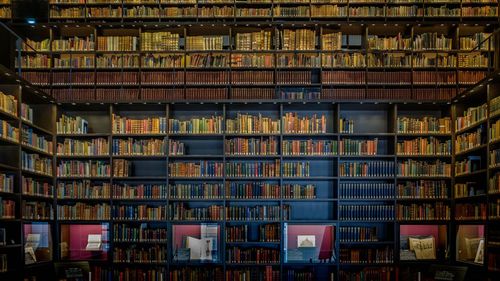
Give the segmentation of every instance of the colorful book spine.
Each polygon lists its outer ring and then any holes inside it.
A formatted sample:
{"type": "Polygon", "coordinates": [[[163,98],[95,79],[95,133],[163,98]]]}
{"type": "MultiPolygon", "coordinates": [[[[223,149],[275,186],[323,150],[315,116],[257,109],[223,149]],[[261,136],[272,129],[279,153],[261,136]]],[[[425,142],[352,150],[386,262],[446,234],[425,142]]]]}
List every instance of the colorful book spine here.
{"type": "Polygon", "coordinates": [[[377,227],[359,227],[345,226],[340,228],[340,242],[375,242],[379,241],[378,233],[377,231],[377,227]]]}
{"type": "Polygon", "coordinates": [[[16,212],[15,211],[15,201],[6,199],[2,199],[2,197],[0,197],[0,218],[5,219],[14,219],[15,217],[16,212]]]}
{"type": "Polygon", "coordinates": [[[247,248],[233,247],[227,247],[226,252],[226,262],[230,264],[278,264],[280,261],[280,251],[281,250],[277,249],[258,247],[247,248]]]}
{"type": "Polygon", "coordinates": [[[23,214],[23,219],[30,220],[50,220],[54,219],[54,213],[53,209],[52,204],[51,202],[39,202],[27,201],[23,200],[22,204],[23,214]]]}
{"type": "MultiPolygon", "coordinates": [[[[225,214],[226,220],[237,221],[280,221],[281,213],[281,206],[259,205],[261,206],[227,206],[225,209],[225,214]]],[[[282,214],[286,219],[289,215],[282,214]]]]}
{"type": "Polygon", "coordinates": [[[223,194],[223,185],[221,184],[204,183],[200,184],[182,184],[176,183],[169,186],[170,192],[170,198],[175,199],[218,199],[222,198],[223,194]]]}
{"type": "MultiPolygon", "coordinates": [[[[500,199],[495,199],[497,200],[491,200],[493,201],[489,203],[489,213],[488,218],[491,220],[499,220],[500,218],[500,199]]],[[[482,212],[482,209],[481,210],[482,212]]]]}
{"type": "Polygon", "coordinates": [[[283,155],[335,155],[339,152],[338,142],[334,140],[335,141],[325,140],[314,140],[311,139],[307,140],[283,140],[282,145],[282,151],[283,155]]]}
{"type": "Polygon", "coordinates": [[[394,211],[394,206],[380,205],[340,205],[339,208],[339,216],[340,220],[347,221],[388,221],[393,220],[395,216],[394,211]]]}
{"type": "Polygon", "coordinates": [[[354,120],[350,120],[345,118],[341,118],[339,121],[339,132],[345,134],[350,134],[354,133],[354,120]]]}
{"type": "Polygon", "coordinates": [[[151,221],[162,221],[167,220],[167,213],[168,209],[167,206],[160,206],[138,205],[114,205],[111,212],[112,216],[115,220],[132,220],[136,221],[138,220],[151,221]]]}
{"type": "Polygon", "coordinates": [[[260,138],[243,138],[225,139],[225,145],[226,155],[278,155],[278,141],[276,137],[262,137],[260,138]]]}
{"type": "Polygon", "coordinates": [[[172,156],[185,155],[186,147],[187,146],[183,143],[179,141],[171,140],[169,140],[169,155],[172,156]]]}
{"type": "Polygon", "coordinates": [[[110,218],[111,208],[109,204],[87,204],[78,202],[73,205],[57,205],[58,219],[61,220],[109,220],[110,218]]]}
{"type": "Polygon", "coordinates": [[[228,177],[246,177],[250,178],[255,177],[280,177],[280,160],[277,159],[273,162],[234,162],[226,163],[225,175],[228,177]]]}
{"type": "Polygon", "coordinates": [[[7,113],[17,116],[18,114],[18,103],[17,99],[13,96],[0,91],[0,110],[7,113]]]}
{"type": "Polygon", "coordinates": [[[490,141],[493,141],[500,140],[500,120],[497,120],[495,123],[491,124],[490,129],[490,141]]]}
{"type": "Polygon", "coordinates": [[[457,203],[455,206],[455,220],[486,220],[487,218],[487,204],[485,203],[457,203]]]}
{"type": "Polygon", "coordinates": [[[57,154],[65,156],[102,156],[109,155],[109,145],[107,139],[103,138],[98,138],[89,140],[85,140],[65,138],[62,142],[57,144],[57,154]]]}
{"type": "Polygon", "coordinates": [[[131,162],[127,160],[123,159],[114,159],[113,162],[113,177],[121,178],[128,177],[130,176],[131,164],[131,162]]]}
{"type": "Polygon", "coordinates": [[[109,183],[95,184],[88,180],[81,181],[59,182],[57,186],[57,197],[61,199],[110,199],[111,187],[109,183]]]}
{"type": "Polygon", "coordinates": [[[495,116],[499,114],[500,112],[500,96],[498,97],[496,97],[490,100],[490,108],[489,116],[495,116]]]}
{"type": "Polygon", "coordinates": [[[467,109],[463,112],[463,116],[458,116],[456,120],[455,129],[458,131],[462,130],[484,120],[485,120],[488,115],[487,103],[476,107],[471,107],[467,109]]]}
{"type": "Polygon", "coordinates": [[[206,207],[194,207],[192,208],[188,207],[186,203],[176,202],[169,205],[169,212],[171,220],[190,220],[194,221],[199,220],[209,220],[218,221],[224,219],[224,206],[217,205],[213,205],[206,207]]]}
{"type": "Polygon", "coordinates": [[[292,199],[315,199],[316,197],[316,186],[312,184],[303,185],[297,184],[286,184],[282,186],[283,192],[283,198],[292,199]]]}
{"type": "Polygon", "coordinates": [[[142,119],[137,119],[126,117],[122,117],[113,113],[112,118],[112,132],[115,134],[166,134],[167,128],[167,121],[166,117],[150,117],[142,119]]]}
{"type": "MultiPolygon", "coordinates": [[[[277,269],[275,269],[271,266],[266,266],[262,268],[231,268],[227,269],[225,274],[226,278],[225,280],[231,281],[244,280],[256,280],[271,281],[275,281],[280,280],[281,272],[277,269]]],[[[305,280],[303,279],[293,279],[296,280],[305,280]]]]}
{"type": "Polygon", "coordinates": [[[283,162],[282,172],[282,176],[285,177],[310,177],[310,162],[302,161],[300,162],[283,162]]]}
{"type": "Polygon", "coordinates": [[[223,163],[219,162],[207,161],[200,161],[198,162],[183,162],[169,163],[169,176],[172,177],[223,177],[224,168],[223,163]]]}
{"type": "Polygon", "coordinates": [[[0,173],[0,192],[9,193],[13,193],[14,191],[14,175],[12,174],[0,173]]]}
{"type": "Polygon", "coordinates": [[[126,139],[113,139],[112,147],[113,155],[122,155],[129,156],[133,155],[144,156],[151,156],[166,155],[166,148],[167,140],[165,139],[162,140],[158,139],[137,139],[130,138],[126,139]]]}
{"type": "Polygon", "coordinates": [[[421,181],[407,181],[404,183],[399,183],[397,186],[397,198],[400,199],[444,199],[448,198],[448,187],[445,181],[419,180],[421,181]]]}
{"type": "Polygon", "coordinates": [[[488,193],[491,194],[495,194],[500,193],[500,173],[495,173],[494,176],[493,174],[489,180],[489,184],[488,193]]]}
{"type": "Polygon", "coordinates": [[[405,117],[397,117],[397,129],[398,133],[407,134],[451,134],[451,117],[438,118],[429,116],[426,116],[421,118],[405,117]]]}
{"type": "Polygon", "coordinates": [[[463,134],[456,136],[455,143],[455,152],[456,154],[465,152],[471,149],[473,149],[483,144],[483,128],[481,127],[474,132],[463,134]]]}
{"type": "Polygon", "coordinates": [[[19,129],[7,122],[3,120],[0,120],[0,137],[6,139],[10,140],[14,142],[19,142],[20,137],[20,133],[19,129]]]}
{"type": "Polygon", "coordinates": [[[419,161],[410,159],[403,162],[398,162],[398,176],[403,177],[421,177],[419,176],[428,177],[447,177],[451,176],[451,164],[443,162],[439,160],[433,162],[419,161]]]}
{"type": "Polygon", "coordinates": [[[153,227],[146,224],[138,227],[125,224],[114,224],[113,229],[113,242],[156,242],[161,243],[169,241],[168,240],[167,228],[157,227],[153,227]]]}
{"type": "Polygon", "coordinates": [[[168,189],[166,185],[149,184],[129,185],[130,184],[118,185],[113,185],[113,190],[112,194],[114,199],[166,199],[168,195],[168,189]]]}
{"type": "Polygon", "coordinates": [[[404,140],[397,143],[396,151],[398,155],[438,155],[442,156],[447,155],[451,155],[452,140],[439,141],[439,139],[432,137],[427,138],[419,137],[420,138],[409,140],[404,140]]]}
{"type": "Polygon", "coordinates": [[[34,129],[24,126],[22,128],[22,142],[23,144],[42,151],[48,153],[52,154],[53,152],[53,143],[52,141],[47,139],[45,136],[39,135],[32,130],[34,129]]]}
{"type": "Polygon", "coordinates": [[[53,176],[52,165],[52,159],[50,158],[43,157],[38,154],[30,154],[23,151],[22,152],[22,169],[27,171],[34,172],[42,174],[49,176],[53,176]]]}
{"type": "Polygon", "coordinates": [[[389,199],[394,198],[394,184],[384,183],[357,183],[341,182],[339,185],[339,198],[344,199],[389,199]]]}
{"type": "Polygon", "coordinates": [[[282,119],[282,124],[284,133],[293,134],[316,134],[327,133],[327,120],[324,114],[320,116],[317,115],[301,117],[296,113],[290,112],[284,115],[282,119]]]}
{"type": "Polygon", "coordinates": [[[281,130],[279,120],[274,120],[270,117],[264,117],[260,114],[256,116],[247,114],[242,114],[238,113],[236,119],[230,119],[226,120],[226,133],[233,134],[279,134],[281,130]]]}
{"type": "Polygon", "coordinates": [[[280,198],[280,187],[278,184],[274,184],[258,182],[247,183],[231,182],[226,182],[225,192],[226,198],[239,199],[256,199],[258,198],[263,199],[280,198]]]}
{"type": "Polygon", "coordinates": [[[393,263],[394,259],[394,250],[389,247],[384,248],[370,249],[358,249],[354,248],[346,249],[340,249],[339,258],[341,264],[367,264],[365,263],[374,264],[380,264],[393,263]]]}
{"type": "Polygon", "coordinates": [[[72,161],[61,161],[57,168],[57,176],[62,178],[67,177],[109,177],[111,172],[110,164],[103,161],[96,161],[92,160],[86,161],[70,160],[72,161]]]}
{"type": "Polygon", "coordinates": [[[33,108],[28,105],[29,104],[21,103],[21,116],[22,120],[26,121],[30,123],[33,123],[33,108]]]}
{"type": "Polygon", "coordinates": [[[88,132],[88,121],[78,116],[74,117],[68,116],[63,114],[57,123],[57,133],[60,134],[87,134],[88,132]]]}
{"type": "Polygon", "coordinates": [[[341,162],[339,165],[339,175],[342,177],[390,177],[394,176],[395,170],[395,163],[387,161],[350,161],[346,162],[341,162]]]}
{"type": "Polygon", "coordinates": [[[377,137],[373,140],[368,140],[346,139],[341,139],[339,142],[339,154],[342,155],[377,155],[378,151],[378,145],[379,143],[377,137]]]}
{"type": "Polygon", "coordinates": [[[399,220],[449,220],[451,215],[450,207],[443,202],[436,202],[434,203],[429,203],[415,204],[417,203],[409,204],[397,204],[396,211],[396,218],[399,220]]]}
{"type": "Polygon", "coordinates": [[[131,264],[129,263],[144,264],[152,264],[167,263],[167,249],[165,246],[155,245],[147,247],[143,246],[134,246],[136,245],[125,248],[115,246],[113,252],[113,262],[118,263],[124,263],[131,264]]]}
{"type": "MultiPolygon", "coordinates": [[[[43,182],[31,178],[23,177],[22,178],[22,191],[23,195],[38,196],[44,197],[51,198],[54,196],[54,189],[51,183],[43,182]]],[[[1,175],[0,178],[1,180],[1,175]]]]}
{"type": "Polygon", "coordinates": [[[168,122],[169,133],[174,134],[221,134],[223,126],[223,120],[222,116],[210,116],[212,117],[195,118],[185,121],[174,119],[169,119],[168,122]]]}
{"type": "MultiPolygon", "coordinates": [[[[251,233],[249,231],[249,225],[234,225],[226,227],[226,242],[250,242],[251,233]]],[[[280,242],[280,226],[277,224],[270,223],[272,224],[260,224],[258,230],[258,235],[257,242],[280,242]]]]}

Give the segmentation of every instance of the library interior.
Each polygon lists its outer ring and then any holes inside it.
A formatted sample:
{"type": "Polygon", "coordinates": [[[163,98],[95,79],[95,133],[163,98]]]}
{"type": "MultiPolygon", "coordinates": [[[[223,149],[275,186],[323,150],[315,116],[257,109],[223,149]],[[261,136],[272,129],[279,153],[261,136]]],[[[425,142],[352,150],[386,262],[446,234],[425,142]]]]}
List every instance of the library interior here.
{"type": "Polygon", "coordinates": [[[499,0],[0,0],[0,281],[499,281],[500,277],[500,33],[499,0]]]}

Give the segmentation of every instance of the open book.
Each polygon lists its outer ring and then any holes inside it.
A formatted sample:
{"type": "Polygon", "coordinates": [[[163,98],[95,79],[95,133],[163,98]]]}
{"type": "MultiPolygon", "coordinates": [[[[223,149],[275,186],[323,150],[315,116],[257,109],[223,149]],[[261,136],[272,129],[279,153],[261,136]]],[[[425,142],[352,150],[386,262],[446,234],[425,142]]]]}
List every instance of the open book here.
{"type": "Polygon", "coordinates": [[[86,251],[100,251],[102,243],[101,236],[100,234],[89,234],[88,236],[88,240],[86,248],[86,251]]]}
{"type": "Polygon", "coordinates": [[[186,248],[190,248],[190,260],[208,261],[212,261],[212,253],[213,239],[211,238],[205,238],[199,239],[192,237],[188,236],[187,238],[186,236],[186,248]]]}

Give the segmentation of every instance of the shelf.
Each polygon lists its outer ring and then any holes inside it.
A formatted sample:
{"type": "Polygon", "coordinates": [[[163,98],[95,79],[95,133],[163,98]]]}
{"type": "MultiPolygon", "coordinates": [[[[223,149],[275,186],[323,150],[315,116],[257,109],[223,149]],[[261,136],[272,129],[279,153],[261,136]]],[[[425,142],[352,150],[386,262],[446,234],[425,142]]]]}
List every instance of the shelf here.
{"type": "Polygon", "coordinates": [[[29,127],[33,128],[33,129],[42,133],[45,135],[47,135],[52,136],[53,134],[50,130],[43,128],[23,119],[20,120],[22,120],[22,124],[29,127]]]}
{"type": "Polygon", "coordinates": [[[112,134],[104,133],[84,133],[74,134],[68,133],[70,134],[63,133],[59,133],[58,132],[57,137],[76,138],[97,138],[101,137],[106,138],[112,134]]]}
{"type": "Polygon", "coordinates": [[[473,176],[477,176],[479,175],[487,172],[487,169],[482,169],[477,171],[465,173],[460,174],[456,174],[455,177],[456,178],[465,178],[473,176]]]}
{"type": "Polygon", "coordinates": [[[21,146],[22,149],[24,150],[28,150],[28,151],[44,155],[44,156],[51,157],[53,156],[53,154],[47,151],[42,150],[36,147],[22,143],[21,146]]]}
{"type": "Polygon", "coordinates": [[[456,135],[458,135],[466,132],[476,128],[477,127],[485,123],[489,119],[485,118],[472,124],[461,129],[456,131],[455,134],[456,135]]]}
{"type": "Polygon", "coordinates": [[[47,178],[51,178],[55,177],[53,175],[49,175],[47,174],[34,171],[22,169],[22,173],[25,174],[35,176],[47,178]]]}
{"type": "Polygon", "coordinates": [[[458,157],[466,155],[470,153],[475,152],[479,150],[485,149],[487,146],[487,144],[481,144],[483,145],[476,146],[472,148],[467,149],[463,151],[457,152],[455,153],[455,157],[458,157]]]}
{"type": "Polygon", "coordinates": [[[15,146],[19,145],[19,141],[7,138],[1,137],[0,135],[0,142],[11,145],[15,145],[15,146]]]}
{"type": "Polygon", "coordinates": [[[111,157],[109,154],[107,155],[57,155],[56,158],[61,159],[110,159],[111,157]]]}

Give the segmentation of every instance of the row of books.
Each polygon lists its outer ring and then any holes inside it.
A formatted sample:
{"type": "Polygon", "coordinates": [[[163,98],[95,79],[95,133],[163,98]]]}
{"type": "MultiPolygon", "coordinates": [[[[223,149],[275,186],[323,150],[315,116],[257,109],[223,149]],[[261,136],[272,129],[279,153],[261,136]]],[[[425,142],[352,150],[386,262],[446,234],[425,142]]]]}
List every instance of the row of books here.
{"type": "MultiPolygon", "coordinates": [[[[475,182],[469,182],[465,183],[455,183],[454,188],[454,198],[463,198],[471,196],[475,196],[484,194],[484,187],[481,187],[477,186],[475,182]]],[[[496,176],[496,175],[490,179],[490,185],[492,179],[493,181],[496,176]]]]}
{"type": "Polygon", "coordinates": [[[408,160],[398,163],[397,170],[398,176],[407,177],[447,177],[451,176],[451,164],[438,160],[431,162],[408,159],[408,160]]]}
{"type": "Polygon", "coordinates": [[[139,139],[130,138],[126,139],[113,139],[112,143],[112,147],[113,155],[138,155],[142,156],[147,155],[151,156],[158,155],[166,155],[167,143],[166,139],[161,140],[159,139],[139,139]]]}
{"type": "Polygon", "coordinates": [[[394,272],[394,267],[367,267],[360,270],[339,270],[339,280],[343,281],[358,280],[364,280],[385,281],[391,281],[395,279],[393,278],[394,272]]]}
{"type": "Polygon", "coordinates": [[[136,226],[125,224],[113,224],[113,241],[116,242],[165,242],[168,240],[167,229],[163,227],[153,227],[147,224],[141,224],[140,226],[136,226]]]}
{"type": "Polygon", "coordinates": [[[22,151],[22,169],[28,171],[38,173],[49,176],[52,176],[53,172],[52,171],[52,159],[50,158],[45,157],[41,156],[38,154],[32,154],[22,151]]]}
{"type": "Polygon", "coordinates": [[[341,182],[339,185],[338,197],[342,199],[354,199],[352,198],[361,199],[390,199],[394,198],[394,184],[388,183],[351,183],[341,182]]]}
{"type": "Polygon", "coordinates": [[[364,162],[358,161],[348,161],[339,163],[339,175],[342,177],[389,177],[394,176],[395,170],[395,163],[388,161],[368,161],[364,162]]]}
{"type": "Polygon", "coordinates": [[[500,111],[500,97],[495,97],[490,100],[489,115],[490,116],[496,116],[500,111]]]}
{"type": "Polygon", "coordinates": [[[458,154],[469,150],[479,146],[483,144],[483,129],[484,128],[480,127],[478,129],[472,132],[457,135],[455,141],[455,154],[458,154]]]}
{"type": "Polygon", "coordinates": [[[463,116],[457,116],[455,126],[457,131],[458,131],[462,130],[479,122],[487,118],[488,115],[487,104],[485,104],[475,107],[470,107],[465,110],[464,109],[463,116]]]}
{"type": "Polygon", "coordinates": [[[66,138],[61,142],[57,143],[57,155],[74,156],[90,156],[109,155],[109,145],[107,139],[103,138],[96,138],[88,140],[82,139],[77,139],[66,138]]]}
{"type": "Polygon", "coordinates": [[[340,140],[338,146],[339,155],[378,155],[378,147],[379,145],[378,138],[371,140],[364,140],[350,139],[346,138],[340,140]]]}
{"type": "Polygon", "coordinates": [[[345,226],[340,228],[339,234],[340,236],[339,238],[340,242],[374,242],[379,241],[380,238],[378,236],[377,227],[359,227],[345,226]]]}
{"type": "Polygon", "coordinates": [[[14,191],[14,175],[12,174],[7,174],[3,172],[1,173],[0,174],[0,192],[11,193],[15,192],[14,191]]]}
{"type": "Polygon", "coordinates": [[[111,169],[110,165],[106,161],[92,160],[85,161],[73,160],[63,160],[58,164],[57,169],[57,177],[63,178],[68,177],[109,177],[111,173],[111,169]]]}
{"type": "Polygon", "coordinates": [[[225,175],[229,177],[246,177],[250,178],[255,177],[261,177],[278,178],[280,175],[281,167],[280,162],[277,158],[274,162],[234,162],[226,163],[225,175]]]}
{"type": "Polygon", "coordinates": [[[110,220],[111,209],[110,205],[105,203],[93,204],[94,205],[78,202],[71,205],[64,205],[58,204],[57,209],[58,220],[110,220]]]}
{"type": "Polygon", "coordinates": [[[347,249],[340,249],[339,258],[341,264],[375,264],[379,263],[384,264],[389,263],[393,263],[394,259],[394,250],[388,246],[384,248],[368,249],[359,249],[355,248],[347,249]]]}
{"type": "Polygon", "coordinates": [[[487,211],[487,207],[486,203],[457,203],[455,206],[455,220],[486,220],[488,215],[487,211]]]}
{"type": "Polygon", "coordinates": [[[50,220],[54,219],[54,211],[51,202],[45,202],[29,201],[23,200],[22,205],[22,209],[23,219],[30,220],[50,220]]]}
{"type": "Polygon", "coordinates": [[[274,263],[278,264],[280,261],[280,250],[278,249],[259,247],[246,248],[234,247],[227,247],[226,252],[226,263],[243,264],[247,263],[250,264],[267,264],[274,263]]]}
{"type": "Polygon", "coordinates": [[[339,205],[339,219],[345,221],[389,221],[394,219],[395,215],[394,210],[394,206],[388,205],[339,205]]]}
{"type": "Polygon", "coordinates": [[[396,218],[399,220],[449,220],[451,216],[450,206],[443,202],[437,202],[433,203],[422,203],[418,204],[414,203],[406,205],[404,204],[397,204],[396,209],[396,218]]]}
{"type": "Polygon", "coordinates": [[[113,262],[118,263],[124,263],[131,264],[135,263],[142,264],[149,264],[154,263],[156,264],[167,263],[167,247],[158,245],[146,246],[135,246],[129,246],[126,248],[115,246],[113,250],[113,262]]]}
{"type": "Polygon", "coordinates": [[[396,147],[396,151],[397,155],[451,155],[452,145],[452,140],[446,140],[442,141],[438,138],[432,137],[426,138],[420,137],[416,139],[406,140],[397,143],[396,147]]]}
{"type": "Polygon", "coordinates": [[[278,142],[276,137],[262,137],[260,138],[239,138],[229,139],[225,140],[225,154],[228,155],[278,155],[278,142]]]}
{"type": "Polygon", "coordinates": [[[334,140],[333,141],[323,140],[315,140],[310,139],[306,140],[282,140],[282,154],[285,155],[336,155],[339,149],[338,146],[338,142],[334,140]]]}
{"type": "Polygon", "coordinates": [[[448,187],[445,181],[419,180],[421,181],[408,181],[403,184],[401,183],[397,185],[396,190],[396,194],[397,198],[404,199],[444,199],[448,198],[448,187]]]}
{"type": "Polygon", "coordinates": [[[50,154],[53,154],[53,142],[45,137],[47,136],[40,135],[37,133],[31,128],[27,126],[23,126],[22,129],[22,142],[23,144],[37,149],[50,154]]]}
{"type": "MultiPolygon", "coordinates": [[[[50,18],[54,20],[89,19],[135,19],[180,18],[180,17],[195,18],[228,18],[269,17],[282,18],[297,17],[304,18],[349,17],[353,18],[364,17],[407,17],[411,18],[420,17],[477,17],[481,16],[488,17],[494,17],[498,15],[497,8],[492,6],[478,7],[446,8],[446,6],[421,8],[417,6],[394,6],[386,7],[368,6],[354,7],[331,5],[296,6],[294,7],[276,5],[271,8],[249,8],[228,6],[198,7],[163,7],[139,6],[133,7],[125,6],[123,9],[121,6],[111,7],[77,7],[65,8],[52,6],[50,10],[50,18]]],[[[10,8],[2,7],[4,13],[6,18],[10,17],[10,8]]]]}
{"type": "Polygon", "coordinates": [[[397,129],[398,133],[407,134],[451,134],[451,118],[449,117],[437,118],[428,116],[420,118],[408,117],[397,117],[397,129]]]}
{"type": "Polygon", "coordinates": [[[20,137],[19,133],[19,129],[8,122],[4,120],[0,120],[0,137],[6,139],[10,140],[14,142],[19,142],[19,137],[20,137]]]}
{"type": "Polygon", "coordinates": [[[154,221],[167,220],[167,216],[168,206],[161,206],[139,205],[114,205],[111,214],[114,220],[135,220],[154,221]]]}
{"type": "Polygon", "coordinates": [[[89,180],[82,180],[78,181],[71,181],[59,182],[57,185],[57,197],[60,199],[101,199],[105,200],[110,198],[111,194],[111,187],[110,183],[93,183],[89,180]]]}
{"type": "Polygon", "coordinates": [[[9,114],[17,116],[18,114],[18,103],[17,99],[13,96],[0,91],[0,110],[9,114]]]}
{"type": "Polygon", "coordinates": [[[500,163],[500,149],[496,149],[491,151],[490,152],[490,160],[489,167],[497,167],[500,163]]]}
{"type": "Polygon", "coordinates": [[[29,105],[25,103],[21,103],[21,111],[20,113],[21,119],[29,123],[33,123],[33,108],[29,105]]]}
{"type": "Polygon", "coordinates": [[[211,117],[193,118],[189,120],[183,121],[176,119],[168,119],[168,129],[169,133],[174,134],[218,134],[222,133],[223,124],[223,120],[222,116],[209,116],[211,117]]]}
{"type": "Polygon", "coordinates": [[[22,195],[36,196],[49,198],[53,198],[54,194],[54,189],[52,184],[48,182],[45,182],[28,177],[22,177],[22,195]]]}
{"type": "Polygon", "coordinates": [[[490,141],[494,141],[500,139],[500,120],[498,120],[491,124],[489,132],[490,136],[490,141]]]}
{"type": "Polygon", "coordinates": [[[468,158],[460,161],[456,161],[455,164],[455,176],[465,175],[466,174],[473,173],[473,172],[481,170],[481,161],[479,156],[469,156],[468,158]]]}
{"type": "Polygon", "coordinates": [[[234,133],[253,134],[257,133],[274,134],[279,134],[281,129],[280,123],[278,120],[274,120],[270,117],[263,116],[259,113],[258,115],[254,115],[237,113],[236,119],[230,119],[226,120],[226,133],[234,133]]]}
{"type": "Polygon", "coordinates": [[[15,211],[15,201],[7,199],[2,199],[2,197],[0,197],[0,218],[3,219],[14,219],[15,217],[16,212],[15,211]]]}
{"type": "Polygon", "coordinates": [[[167,130],[167,121],[166,117],[148,117],[143,119],[124,117],[113,113],[112,118],[112,132],[116,134],[165,134],[167,130]]]}
{"type": "Polygon", "coordinates": [[[299,113],[292,112],[288,112],[282,117],[283,129],[284,133],[299,134],[310,134],[327,133],[327,117],[323,114],[320,116],[315,114],[311,116],[306,116],[302,117],[297,114],[299,113]]]}
{"type": "Polygon", "coordinates": [[[63,114],[59,119],[57,122],[56,127],[57,134],[87,134],[88,132],[88,121],[81,117],[77,116],[73,117],[74,116],[68,116],[63,114]]]}
{"type": "MultiPolygon", "coordinates": [[[[226,242],[254,242],[250,240],[251,234],[249,230],[251,227],[247,224],[242,225],[235,225],[227,226],[225,231],[226,235],[226,242]]],[[[258,242],[279,242],[281,238],[281,233],[279,224],[258,224],[258,242]]]]}

